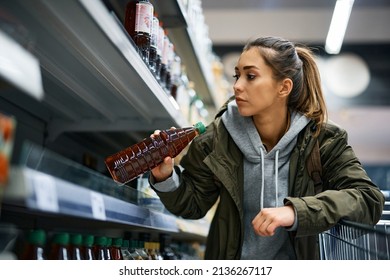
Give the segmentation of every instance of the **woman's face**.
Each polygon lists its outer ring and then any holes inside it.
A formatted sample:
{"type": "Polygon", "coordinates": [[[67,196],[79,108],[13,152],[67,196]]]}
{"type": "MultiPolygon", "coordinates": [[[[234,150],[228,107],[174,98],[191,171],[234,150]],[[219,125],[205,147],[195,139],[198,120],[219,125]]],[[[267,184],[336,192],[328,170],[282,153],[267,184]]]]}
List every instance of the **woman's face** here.
{"type": "Polygon", "coordinates": [[[263,115],[278,108],[284,104],[278,94],[281,84],[276,81],[273,77],[272,69],[267,65],[265,63],[257,48],[252,48],[242,53],[235,68],[235,75],[236,81],[233,87],[236,101],[240,115],[247,116],[263,115]]]}

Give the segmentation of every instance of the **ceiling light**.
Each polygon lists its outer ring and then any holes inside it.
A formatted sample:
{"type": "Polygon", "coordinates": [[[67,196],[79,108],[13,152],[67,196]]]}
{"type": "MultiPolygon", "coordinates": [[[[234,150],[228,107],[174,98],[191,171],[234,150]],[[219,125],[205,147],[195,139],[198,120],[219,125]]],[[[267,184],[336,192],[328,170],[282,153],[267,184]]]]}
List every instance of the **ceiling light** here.
{"type": "Polygon", "coordinates": [[[328,34],[326,40],[325,49],[327,53],[332,54],[339,54],[343,40],[348,23],[354,0],[337,0],[333,14],[328,34]]]}

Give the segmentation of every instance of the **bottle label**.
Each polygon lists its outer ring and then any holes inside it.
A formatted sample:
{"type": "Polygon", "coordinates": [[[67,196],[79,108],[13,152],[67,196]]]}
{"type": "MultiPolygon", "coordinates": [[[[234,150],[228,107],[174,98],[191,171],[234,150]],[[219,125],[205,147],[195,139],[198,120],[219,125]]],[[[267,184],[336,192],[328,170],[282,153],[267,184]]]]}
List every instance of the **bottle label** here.
{"type": "Polygon", "coordinates": [[[149,4],[145,3],[137,3],[136,6],[136,11],[135,28],[135,32],[142,32],[146,33],[151,34],[151,28],[153,17],[153,6],[149,4]]]}

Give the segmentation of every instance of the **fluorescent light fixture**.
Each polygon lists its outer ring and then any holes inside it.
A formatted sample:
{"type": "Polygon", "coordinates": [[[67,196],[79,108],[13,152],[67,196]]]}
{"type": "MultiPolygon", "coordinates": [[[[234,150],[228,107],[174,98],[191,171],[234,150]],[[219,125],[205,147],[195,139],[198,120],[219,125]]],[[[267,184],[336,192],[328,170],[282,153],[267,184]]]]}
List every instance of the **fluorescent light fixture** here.
{"type": "Polygon", "coordinates": [[[327,53],[332,54],[339,54],[348,23],[354,0],[337,0],[333,14],[330,26],[326,40],[325,49],[327,53]]]}

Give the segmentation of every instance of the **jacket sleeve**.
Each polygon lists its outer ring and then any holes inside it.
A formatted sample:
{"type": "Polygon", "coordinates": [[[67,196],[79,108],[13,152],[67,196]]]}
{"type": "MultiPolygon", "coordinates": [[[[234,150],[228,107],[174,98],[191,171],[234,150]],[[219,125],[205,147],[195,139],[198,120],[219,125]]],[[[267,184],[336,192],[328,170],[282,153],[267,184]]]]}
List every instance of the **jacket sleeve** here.
{"type": "Polygon", "coordinates": [[[346,130],[338,129],[332,132],[330,137],[326,137],[321,141],[320,146],[321,161],[323,168],[323,173],[324,191],[314,196],[296,197],[290,197],[286,198],[286,204],[292,204],[295,208],[297,212],[298,225],[296,236],[303,236],[317,234],[332,227],[341,219],[351,220],[355,222],[373,225],[377,223],[381,217],[384,205],[384,196],[377,186],[370,179],[355,154],[351,146],[348,145],[346,130]]]}
{"type": "Polygon", "coordinates": [[[213,174],[211,172],[204,162],[210,150],[209,148],[211,144],[207,142],[211,139],[209,133],[208,132],[194,139],[190,145],[187,152],[183,157],[180,163],[183,168],[175,167],[175,171],[179,177],[179,184],[178,188],[170,192],[161,192],[155,189],[154,189],[168,211],[178,216],[189,219],[198,219],[204,217],[217,200],[219,195],[219,189],[215,183],[213,174]]]}

